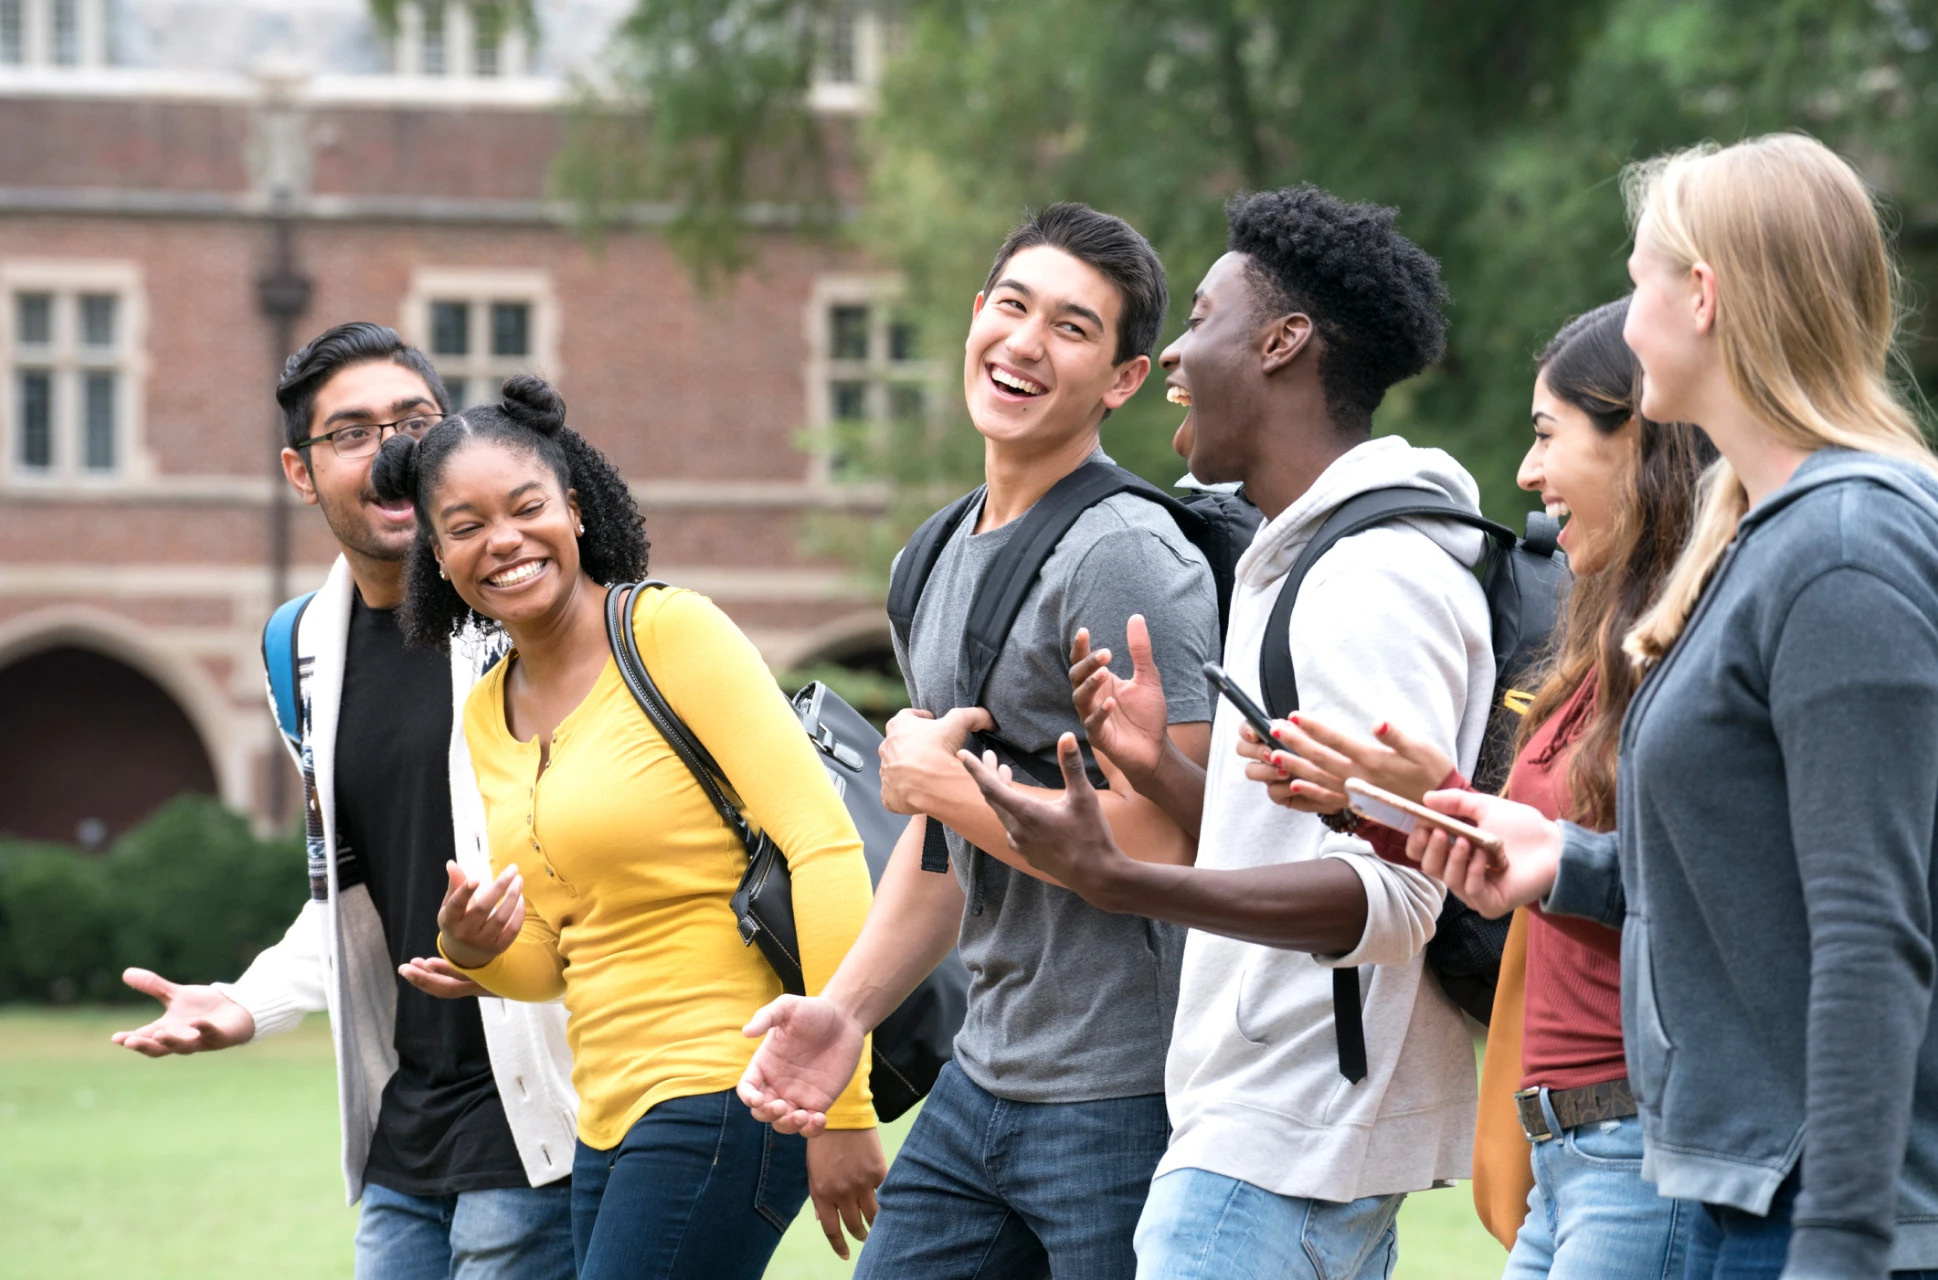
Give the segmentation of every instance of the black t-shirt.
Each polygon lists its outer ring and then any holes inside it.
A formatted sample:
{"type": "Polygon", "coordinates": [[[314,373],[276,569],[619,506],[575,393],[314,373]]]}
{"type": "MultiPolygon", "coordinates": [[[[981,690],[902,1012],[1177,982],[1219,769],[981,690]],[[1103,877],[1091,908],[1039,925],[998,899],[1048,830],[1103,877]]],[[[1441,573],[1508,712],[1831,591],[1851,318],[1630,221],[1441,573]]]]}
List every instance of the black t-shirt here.
{"type": "MultiPolygon", "coordinates": [[[[454,855],[448,760],[453,711],[449,658],[435,651],[406,648],[393,611],[367,608],[359,598],[353,603],[336,747],[335,819],[338,843],[352,849],[381,921],[392,963],[436,955],[437,913],[447,885],[445,865],[454,855]]],[[[400,1064],[384,1092],[365,1179],[406,1195],[433,1196],[528,1185],[493,1078],[477,999],[444,1000],[421,992],[399,977],[394,1042],[400,1064]]]]}

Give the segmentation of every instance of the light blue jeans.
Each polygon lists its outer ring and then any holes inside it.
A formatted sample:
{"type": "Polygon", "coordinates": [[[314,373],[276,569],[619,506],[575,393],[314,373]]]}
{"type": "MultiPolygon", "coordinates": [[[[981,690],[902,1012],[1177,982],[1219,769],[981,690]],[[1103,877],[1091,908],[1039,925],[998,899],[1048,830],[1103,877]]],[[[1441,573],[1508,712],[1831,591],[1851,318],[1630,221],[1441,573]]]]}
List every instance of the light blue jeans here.
{"type": "Polygon", "coordinates": [[[571,1219],[570,1180],[562,1180],[543,1187],[484,1190],[430,1198],[410,1196],[373,1184],[365,1185],[355,1240],[355,1280],[572,1280],[575,1274],[571,1219]]]}
{"type": "Polygon", "coordinates": [[[1640,1121],[1634,1117],[1584,1124],[1562,1133],[1544,1088],[1540,1098],[1550,1131],[1560,1135],[1531,1147],[1535,1185],[1529,1196],[1529,1211],[1515,1242],[1502,1280],[1675,1280],[1682,1276],[1690,1229],[1698,1206],[1663,1197],[1641,1177],[1643,1141],[1640,1121]]]}
{"type": "Polygon", "coordinates": [[[1203,1170],[1181,1168],[1154,1179],[1135,1236],[1139,1280],[1388,1280],[1397,1257],[1396,1216],[1405,1197],[1404,1192],[1340,1203],[1277,1195],[1252,1184],[1203,1170]]]}

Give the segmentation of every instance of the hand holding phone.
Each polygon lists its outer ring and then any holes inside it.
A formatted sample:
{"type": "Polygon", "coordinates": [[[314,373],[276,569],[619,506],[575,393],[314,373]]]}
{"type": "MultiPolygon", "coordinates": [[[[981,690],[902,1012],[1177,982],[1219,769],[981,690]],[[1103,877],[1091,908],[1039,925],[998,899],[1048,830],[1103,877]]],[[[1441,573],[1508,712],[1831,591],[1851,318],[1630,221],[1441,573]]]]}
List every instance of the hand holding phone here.
{"type": "Polygon", "coordinates": [[[1280,749],[1273,731],[1271,718],[1234,682],[1226,671],[1216,662],[1205,662],[1202,667],[1203,674],[1226,700],[1230,702],[1252,728],[1262,742],[1269,747],[1280,749]]]}
{"type": "Polygon", "coordinates": [[[1344,785],[1352,809],[1366,819],[1403,833],[1410,833],[1417,827],[1423,825],[1440,830],[1452,837],[1463,838],[1480,851],[1490,869],[1503,870],[1507,867],[1504,842],[1495,835],[1357,778],[1349,778],[1344,785]]]}

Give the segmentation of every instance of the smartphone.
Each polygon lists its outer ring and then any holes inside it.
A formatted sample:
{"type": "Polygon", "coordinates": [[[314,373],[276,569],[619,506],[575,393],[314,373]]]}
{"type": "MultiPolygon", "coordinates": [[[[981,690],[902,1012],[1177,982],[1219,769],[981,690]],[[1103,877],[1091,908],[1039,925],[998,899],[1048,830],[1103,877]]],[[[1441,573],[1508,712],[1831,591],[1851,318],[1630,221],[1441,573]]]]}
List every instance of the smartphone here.
{"type": "Polygon", "coordinates": [[[1490,869],[1501,870],[1506,868],[1505,846],[1499,837],[1357,778],[1350,778],[1343,784],[1352,809],[1368,820],[1404,833],[1410,833],[1422,824],[1442,831],[1451,836],[1464,838],[1480,851],[1490,869]]]}
{"type": "Polygon", "coordinates": [[[1235,683],[1224,669],[1216,662],[1205,662],[1202,667],[1203,674],[1234,707],[1268,747],[1282,749],[1273,734],[1271,718],[1235,683]]]}

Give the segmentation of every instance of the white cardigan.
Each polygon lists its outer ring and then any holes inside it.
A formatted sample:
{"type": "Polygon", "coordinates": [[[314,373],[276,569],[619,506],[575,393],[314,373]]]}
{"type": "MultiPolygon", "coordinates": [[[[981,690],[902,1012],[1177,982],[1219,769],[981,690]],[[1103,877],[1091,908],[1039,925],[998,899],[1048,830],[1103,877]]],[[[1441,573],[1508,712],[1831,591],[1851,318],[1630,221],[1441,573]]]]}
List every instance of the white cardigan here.
{"type": "MultiPolygon", "coordinates": [[[[344,1172],[349,1203],[357,1203],[385,1086],[398,1066],[394,1045],[396,979],[378,914],[364,884],[339,890],[335,836],[334,755],[354,586],[347,562],[340,557],[298,624],[300,736],[313,896],[279,942],[262,952],[234,984],[216,984],[252,1014],[257,1037],[290,1029],[309,1013],[328,1010],[336,1056],[344,1172]]],[[[562,1004],[525,1004],[481,996],[478,1001],[492,1067],[507,1120],[527,1176],[535,1187],[569,1176],[575,1149],[577,1097],[570,1083],[571,1061],[562,1004]]],[[[476,638],[452,644],[452,726],[449,767],[456,858],[468,875],[490,876],[484,812],[463,731],[465,698],[494,654],[476,638]]]]}

